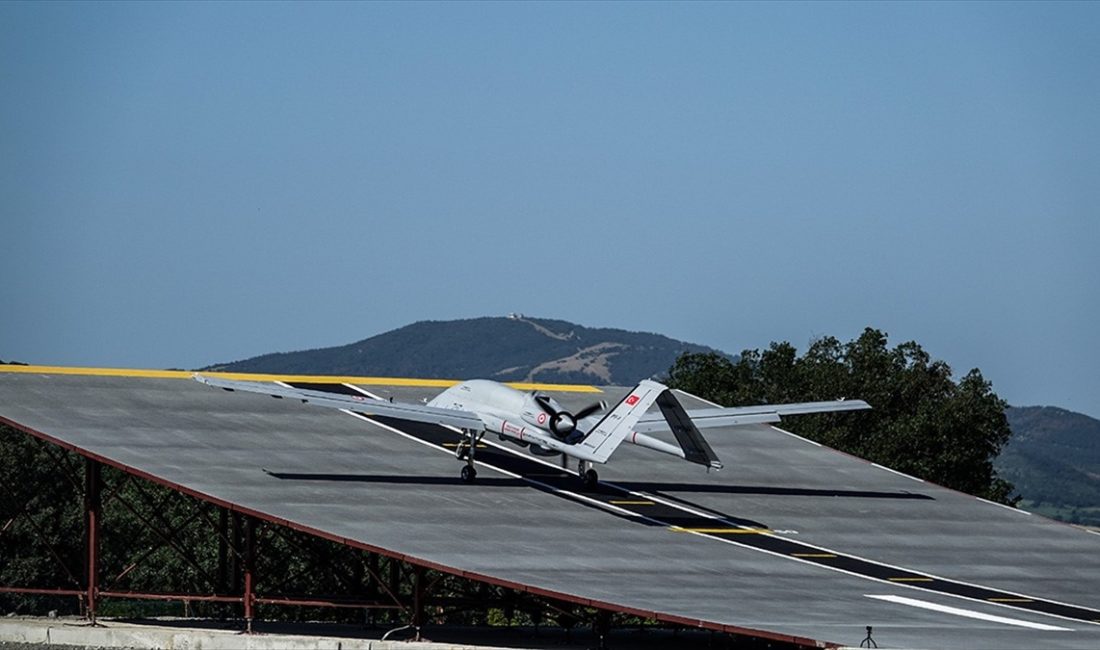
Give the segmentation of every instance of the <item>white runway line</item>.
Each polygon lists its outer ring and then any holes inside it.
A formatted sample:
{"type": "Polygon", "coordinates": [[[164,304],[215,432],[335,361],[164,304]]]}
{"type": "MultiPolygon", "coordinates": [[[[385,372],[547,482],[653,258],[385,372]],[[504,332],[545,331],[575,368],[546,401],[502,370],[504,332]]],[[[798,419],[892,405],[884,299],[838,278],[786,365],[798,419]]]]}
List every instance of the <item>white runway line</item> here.
{"type": "Polygon", "coordinates": [[[971,610],[941,605],[935,603],[901,596],[887,595],[865,595],[865,597],[958,616],[1044,631],[1073,631],[1072,629],[983,613],[971,610]]]}
{"type": "Polygon", "coordinates": [[[979,497],[974,497],[980,501],[992,505],[994,505],[1013,512],[1020,513],[1026,515],[1031,516],[1030,512],[1004,504],[992,501],[979,497]]]}
{"type": "Polygon", "coordinates": [[[905,478],[922,483],[926,482],[923,479],[917,478],[885,466],[872,462],[871,464],[875,467],[879,468],[905,478]]]}

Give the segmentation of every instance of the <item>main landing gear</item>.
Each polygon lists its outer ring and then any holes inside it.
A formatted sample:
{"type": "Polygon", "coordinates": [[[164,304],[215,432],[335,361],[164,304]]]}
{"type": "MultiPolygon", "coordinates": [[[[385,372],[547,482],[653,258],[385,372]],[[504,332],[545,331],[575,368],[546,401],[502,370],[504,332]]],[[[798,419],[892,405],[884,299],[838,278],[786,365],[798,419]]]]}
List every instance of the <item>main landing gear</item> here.
{"type": "MultiPolygon", "coordinates": [[[[583,460],[578,460],[577,470],[582,486],[582,491],[594,491],[598,484],[598,475],[596,471],[591,468],[591,463],[583,460]]],[[[569,457],[562,453],[561,464],[563,471],[568,471],[569,457]]]]}
{"type": "Polygon", "coordinates": [[[582,486],[585,491],[594,491],[598,484],[598,474],[590,465],[587,461],[581,460],[578,463],[578,473],[581,478],[582,486]]]}
{"type": "MultiPolygon", "coordinates": [[[[470,484],[475,482],[477,475],[477,471],[474,465],[474,458],[477,445],[484,435],[484,431],[464,430],[463,438],[456,447],[455,454],[457,459],[466,461],[460,472],[461,480],[465,483],[470,484]]],[[[579,459],[577,468],[583,491],[596,491],[599,481],[598,473],[591,466],[590,462],[579,459]]],[[[568,457],[562,454],[562,466],[564,470],[567,466],[568,457]]]]}
{"type": "Polygon", "coordinates": [[[456,457],[460,460],[464,459],[466,463],[462,468],[460,475],[463,482],[469,484],[473,483],[476,479],[477,473],[474,463],[474,458],[476,447],[484,433],[483,431],[465,430],[466,438],[456,446],[456,457]]]}

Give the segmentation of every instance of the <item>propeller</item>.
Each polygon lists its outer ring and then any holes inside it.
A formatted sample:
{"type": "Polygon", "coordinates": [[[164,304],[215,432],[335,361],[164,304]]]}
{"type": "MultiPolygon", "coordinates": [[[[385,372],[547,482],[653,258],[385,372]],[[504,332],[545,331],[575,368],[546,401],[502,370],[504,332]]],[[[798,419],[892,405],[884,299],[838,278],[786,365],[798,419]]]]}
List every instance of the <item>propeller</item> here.
{"type": "Polygon", "coordinates": [[[541,395],[535,395],[535,401],[539,406],[549,417],[548,426],[552,433],[560,439],[566,439],[576,431],[577,423],[590,415],[606,408],[606,403],[602,401],[589,405],[574,413],[556,410],[551,404],[548,397],[541,395]]]}

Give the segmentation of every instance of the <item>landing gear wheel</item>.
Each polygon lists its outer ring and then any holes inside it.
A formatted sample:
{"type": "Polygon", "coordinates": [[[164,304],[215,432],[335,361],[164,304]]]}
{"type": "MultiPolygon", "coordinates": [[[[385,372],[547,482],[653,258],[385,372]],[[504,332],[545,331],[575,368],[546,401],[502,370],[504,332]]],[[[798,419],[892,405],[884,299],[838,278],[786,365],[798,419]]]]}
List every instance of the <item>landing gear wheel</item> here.
{"type": "Polygon", "coordinates": [[[476,480],[477,473],[475,468],[469,465],[467,465],[462,468],[461,473],[461,477],[464,483],[472,483],[476,480]]]}
{"type": "Polygon", "coordinates": [[[598,483],[598,475],[596,471],[592,469],[589,469],[582,474],[582,484],[584,489],[590,491],[595,489],[598,483]]]}

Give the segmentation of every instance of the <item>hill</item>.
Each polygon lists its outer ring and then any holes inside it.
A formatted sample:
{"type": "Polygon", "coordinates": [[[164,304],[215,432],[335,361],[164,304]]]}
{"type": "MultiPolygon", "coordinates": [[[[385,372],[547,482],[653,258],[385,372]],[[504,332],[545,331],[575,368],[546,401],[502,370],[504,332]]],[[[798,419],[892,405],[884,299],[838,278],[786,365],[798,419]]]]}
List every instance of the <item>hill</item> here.
{"type": "Polygon", "coordinates": [[[419,322],[343,346],[274,354],[210,366],[204,370],[270,373],[362,375],[455,378],[488,378],[503,381],[527,381],[624,385],[666,373],[678,356],[686,352],[713,352],[711,348],[672,339],[662,335],[606,328],[589,328],[559,320],[529,318],[515,314],[508,317],[489,317],[461,320],[419,322]]]}
{"type": "Polygon", "coordinates": [[[994,464],[1002,476],[1014,484],[1022,498],[1021,507],[1072,523],[1100,525],[1100,420],[1055,407],[1014,407],[1005,410],[1013,435],[994,464]]]}

